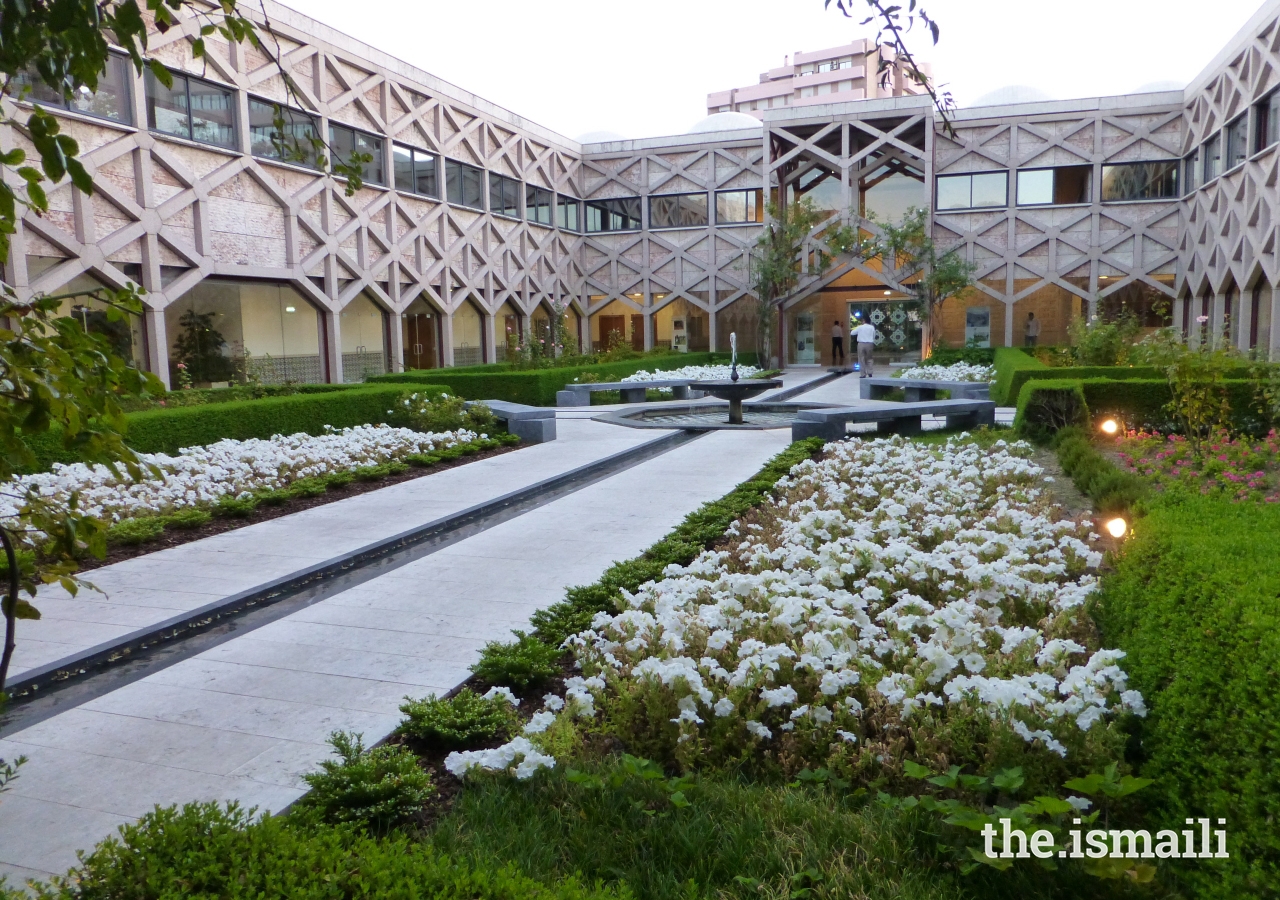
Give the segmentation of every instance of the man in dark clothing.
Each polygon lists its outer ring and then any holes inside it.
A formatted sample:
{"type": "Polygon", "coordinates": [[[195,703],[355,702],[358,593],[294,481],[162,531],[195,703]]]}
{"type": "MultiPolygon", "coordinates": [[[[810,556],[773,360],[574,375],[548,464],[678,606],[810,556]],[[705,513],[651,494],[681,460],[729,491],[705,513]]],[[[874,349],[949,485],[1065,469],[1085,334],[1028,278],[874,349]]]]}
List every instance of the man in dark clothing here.
{"type": "Polygon", "coordinates": [[[843,331],[838,319],[834,321],[832,332],[832,364],[836,366],[836,357],[839,356],[839,365],[843,366],[845,363],[845,357],[843,337],[843,331]]]}

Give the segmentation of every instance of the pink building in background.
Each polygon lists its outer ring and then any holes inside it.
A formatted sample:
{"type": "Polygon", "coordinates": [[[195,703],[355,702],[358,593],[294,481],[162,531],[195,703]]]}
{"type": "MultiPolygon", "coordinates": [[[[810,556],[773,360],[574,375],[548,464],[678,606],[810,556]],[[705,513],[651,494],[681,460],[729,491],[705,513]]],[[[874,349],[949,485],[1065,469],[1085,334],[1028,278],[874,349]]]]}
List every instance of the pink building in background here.
{"type": "MultiPolygon", "coordinates": [[[[896,66],[890,86],[881,87],[879,75],[880,50],[872,40],[861,39],[845,45],[809,52],[798,51],[784,61],[784,65],[761,74],[759,84],[710,93],[707,97],[707,114],[736,111],[762,119],[763,110],[788,106],[808,106],[834,102],[918,94],[922,90],[896,66]]],[[[923,70],[931,75],[930,66],[922,63],[923,70]]]]}

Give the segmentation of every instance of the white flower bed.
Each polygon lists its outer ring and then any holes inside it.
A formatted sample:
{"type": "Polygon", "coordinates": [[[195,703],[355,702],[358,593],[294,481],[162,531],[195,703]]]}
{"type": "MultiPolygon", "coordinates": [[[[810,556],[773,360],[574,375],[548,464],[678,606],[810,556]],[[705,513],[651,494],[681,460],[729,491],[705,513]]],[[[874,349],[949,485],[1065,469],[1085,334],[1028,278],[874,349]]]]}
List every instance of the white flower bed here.
{"type": "MultiPolygon", "coordinates": [[[[642,586],[619,615],[598,614],[591,628],[568,641],[587,677],[573,679],[560,717],[590,715],[622,691],[632,694],[630,708],[671,709],[681,752],[726,758],[747,745],[841,755],[852,766],[863,752],[882,763],[910,732],[920,753],[931,735],[966,717],[1062,757],[1090,743],[1122,707],[1145,715],[1141,694],[1127,689],[1121,651],[1089,647],[1093,632],[1082,606],[1095,587],[1100,558],[1087,522],[1055,519],[1037,486],[1043,471],[1023,457],[1029,445],[999,442],[986,449],[954,437],[944,446],[928,446],[895,438],[828,444],[824,460],[795,466],[764,513],[727,529],[739,543],[730,551],[705,551],[688,566],[669,566],[662,580],[642,586]]],[[[551,723],[547,712],[516,748],[450,756],[449,769],[459,774],[472,767],[505,768],[520,756],[522,778],[548,762],[535,743],[551,723]]]]}
{"type": "MultiPolygon", "coordinates": [[[[383,425],[364,425],[314,436],[302,433],[263,440],[224,440],[207,446],[181,449],[176,457],[165,454],[139,454],[142,461],[159,467],[160,477],[146,476],[134,483],[122,469],[118,477],[103,465],[55,464],[51,472],[13,478],[5,495],[22,495],[30,488],[43,497],[65,501],[74,491],[80,494],[80,507],[90,515],[111,522],[130,517],[170,513],[185,508],[210,506],[224,497],[241,497],[253,492],[283,488],[302,478],[345,472],[446,448],[488,437],[466,430],[437,433],[425,433],[383,425]]],[[[18,512],[12,496],[0,498],[0,518],[11,518],[18,512]]]]}
{"type": "MultiPolygon", "coordinates": [[[[645,382],[687,378],[697,380],[725,380],[730,378],[732,367],[728,365],[704,365],[700,366],[687,366],[677,369],[650,372],[643,370],[621,379],[624,382],[645,382]]],[[[739,378],[751,378],[763,371],[753,366],[738,365],[739,378]]],[[[671,390],[667,388],[660,390],[671,390]]]]}
{"type": "Polygon", "coordinates": [[[964,382],[994,382],[996,378],[994,366],[986,366],[956,363],[948,366],[924,365],[896,371],[891,377],[913,379],[964,382]]]}

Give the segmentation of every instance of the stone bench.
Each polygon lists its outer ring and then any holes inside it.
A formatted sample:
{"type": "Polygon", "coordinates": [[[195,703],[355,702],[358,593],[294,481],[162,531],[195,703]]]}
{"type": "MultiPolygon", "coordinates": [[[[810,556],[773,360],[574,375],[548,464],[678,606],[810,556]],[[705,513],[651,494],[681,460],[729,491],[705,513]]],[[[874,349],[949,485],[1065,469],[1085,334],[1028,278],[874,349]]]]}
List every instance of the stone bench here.
{"type": "Polygon", "coordinates": [[[680,400],[700,398],[704,392],[690,390],[689,385],[694,380],[686,378],[640,382],[611,382],[571,384],[556,393],[556,407],[573,407],[590,406],[590,393],[602,391],[620,391],[622,403],[645,402],[647,388],[672,388],[674,399],[680,400]]]}
{"type": "MultiPolygon", "coordinates": [[[[531,444],[554,441],[557,435],[555,409],[530,406],[498,400],[480,401],[490,408],[496,418],[505,422],[509,432],[520,438],[522,442],[531,444]]],[[[470,407],[474,401],[468,401],[465,406],[470,407]]]]}
{"type": "Polygon", "coordinates": [[[983,382],[965,382],[884,377],[860,378],[860,399],[882,399],[893,389],[903,389],[907,402],[933,401],[937,399],[937,395],[940,390],[950,391],[951,399],[964,399],[987,400],[990,394],[990,384],[983,382]]]}
{"type": "Polygon", "coordinates": [[[895,404],[875,407],[845,407],[801,410],[792,424],[792,441],[813,437],[820,437],[827,441],[845,438],[847,422],[876,422],[880,433],[917,434],[921,432],[921,418],[925,415],[946,416],[946,428],[970,428],[995,425],[995,402],[988,400],[975,400],[969,399],[895,404]]]}

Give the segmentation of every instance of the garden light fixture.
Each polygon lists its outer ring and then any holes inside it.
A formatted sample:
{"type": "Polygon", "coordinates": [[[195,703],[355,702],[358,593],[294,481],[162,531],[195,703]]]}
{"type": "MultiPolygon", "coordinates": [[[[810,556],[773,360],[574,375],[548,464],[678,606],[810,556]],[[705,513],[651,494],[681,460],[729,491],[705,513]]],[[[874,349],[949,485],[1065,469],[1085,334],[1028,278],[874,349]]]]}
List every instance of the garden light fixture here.
{"type": "Polygon", "coordinates": [[[1120,517],[1116,517],[1106,522],[1105,527],[1109,534],[1116,539],[1124,537],[1127,532],[1128,526],[1126,520],[1120,517]]]}
{"type": "Polygon", "coordinates": [[[1100,428],[1106,435],[1115,435],[1119,428],[1118,424],[1114,419],[1108,418],[1101,423],[1100,428]]]}

